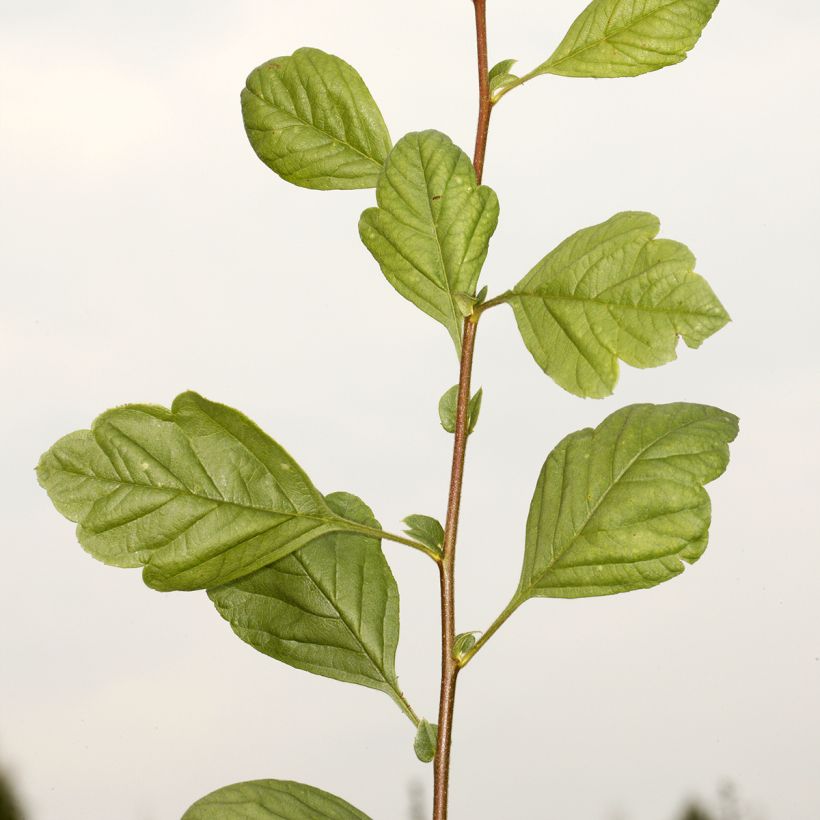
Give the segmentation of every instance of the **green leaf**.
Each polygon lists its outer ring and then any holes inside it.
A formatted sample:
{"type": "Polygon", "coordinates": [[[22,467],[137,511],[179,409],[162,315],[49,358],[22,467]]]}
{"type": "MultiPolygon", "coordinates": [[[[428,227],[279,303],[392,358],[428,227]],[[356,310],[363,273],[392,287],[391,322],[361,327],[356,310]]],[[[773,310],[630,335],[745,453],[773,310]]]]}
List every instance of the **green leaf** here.
{"type": "Polygon", "coordinates": [[[738,418],[714,407],[678,402],[664,405],[637,404],[612,413],[597,429],[585,429],[567,436],[549,455],[539,476],[527,521],[525,560],[514,606],[533,596],[571,598],[605,595],[652,587],[683,572],[684,562],[694,563],[706,549],[711,512],[709,497],[703,486],[723,474],[729,459],[728,444],[737,436],[738,418]]]}
{"type": "Polygon", "coordinates": [[[489,90],[492,102],[497,102],[501,95],[501,92],[513,85],[519,84],[520,76],[513,74],[506,74],[490,80],[489,86],[489,90]]]}
{"type": "MultiPolygon", "coordinates": [[[[449,433],[455,433],[458,392],[458,383],[445,392],[440,399],[438,409],[442,427],[449,433]]],[[[480,412],[483,394],[483,388],[479,388],[469,401],[468,408],[468,433],[472,433],[476,426],[480,412]]]]}
{"type": "Polygon", "coordinates": [[[441,551],[444,539],[444,530],[440,522],[436,519],[425,515],[414,514],[408,516],[403,520],[406,525],[405,532],[412,538],[440,553],[441,551]]]}
{"type": "Polygon", "coordinates": [[[457,308],[461,316],[465,318],[471,316],[478,301],[478,295],[472,295],[461,292],[456,292],[453,297],[457,308]]]}
{"type": "Polygon", "coordinates": [[[674,359],[678,335],[693,349],[730,321],[728,315],[705,280],[694,272],[695,258],[685,245],[667,239],[654,239],[660,229],[658,219],[649,213],[623,212],[598,225],[577,232],[540,261],[513,289],[510,300],[524,341],[540,367],[563,388],[579,396],[599,398],[611,394],[618,378],[618,358],[638,368],[658,366],[674,359]]]}
{"type": "Polygon", "coordinates": [[[574,77],[616,78],[637,76],[681,62],[696,43],[718,4],[718,0],[593,0],[574,22],[563,40],[548,60],[536,68],[528,77],[546,73],[574,77]]]}
{"type": "Polygon", "coordinates": [[[417,757],[421,762],[428,763],[434,759],[436,752],[438,729],[437,724],[431,724],[426,719],[422,719],[418,725],[417,732],[414,743],[414,750],[417,757]]]}
{"type": "Polygon", "coordinates": [[[469,421],[468,424],[468,433],[471,434],[474,432],[479,417],[483,395],[483,388],[479,388],[479,390],[474,394],[469,403],[468,408],[469,421]]]}
{"type": "Polygon", "coordinates": [[[143,577],[147,585],[159,590],[190,590],[215,586],[242,577],[333,531],[366,532],[362,526],[337,516],[290,455],[240,412],[190,392],[177,396],[170,411],[157,406],[129,405],[104,412],[90,428],[62,438],[43,456],[37,468],[39,480],[62,515],[78,523],[77,536],[81,545],[97,559],[121,567],[144,566],[143,577]]]}
{"type": "Polygon", "coordinates": [[[477,632],[473,631],[459,634],[455,637],[453,647],[453,658],[458,661],[462,659],[466,653],[470,651],[475,645],[477,640],[476,637],[477,632]]]}
{"type": "Polygon", "coordinates": [[[285,180],[301,187],[323,190],[373,188],[376,183],[391,146],[390,136],[379,109],[359,74],[342,59],[313,48],[301,48],[291,56],[274,59],[256,68],[249,76],[241,96],[242,111],[246,132],[254,151],[263,162],[285,180]]]}
{"type": "Polygon", "coordinates": [[[508,59],[498,62],[489,72],[489,86],[490,94],[493,95],[499,90],[504,87],[519,80],[519,77],[509,71],[518,60],[512,59],[508,59]]]}
{"type": "Polygon", "coordinates": [[[505,59],[495,64],[489,71],[488,75],[490,80],[509,73],[511,68],[518,61],[515,59],[505,59]]]}
{"type": "MultiPolygon", "coordinates": [[[[349,532],[338,532],[323,536],[288,556],[241,579],[208,591],[208,595],[238,637],[263,653],[297,668],[345,682],[360,684],[385,692],[393,698],[406,713],[412,714],[399,688],[395,668],[395,657],[399,634],[399,595],[397,586],[377,539],[349,532]]],[[[330,509],[339,516],[378,530],[380,526],[367,506],[358,497],[345,493],[335,493],[325,497],[330,509]]]]}
{"type": "Polygon", "coordinates": [[[477,184],[472,163],[467,155],[439,131],[427,131],[409,134],[400,140],[390,154],[377,186],[378,207],[365,210],[359,222],[360,237],[379,264],[385,276],[398,292],[447,328],[460,355],[463,318],[453,297],[459,292],[474,296],[479,275],[488,251],[489,241],[496,227],[499,209],[496,195],[491,189],[477,184]]]}
{"type": "Polygon", "coordinates": [[[239,783],[221,788],[198,800],[183,815],[182,820],[268,820],[359,820],[370,820],[367,816],[340,798],[311,786],[291,781],[275,780],[257,780],[239,783]]]}

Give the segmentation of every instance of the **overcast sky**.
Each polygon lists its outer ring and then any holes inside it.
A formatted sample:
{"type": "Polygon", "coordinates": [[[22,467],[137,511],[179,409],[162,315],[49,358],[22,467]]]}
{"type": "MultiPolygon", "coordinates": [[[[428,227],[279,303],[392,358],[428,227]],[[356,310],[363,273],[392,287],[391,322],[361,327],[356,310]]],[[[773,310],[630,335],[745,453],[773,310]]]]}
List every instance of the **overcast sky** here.
{"type": "MultiPolygon", "coordinates": [[[[266,777],[300,780],[339,794],[378,820],[407,817],[412,801],[429,801],[431,770],[414,760],[412,726],[383,694],[309,675],[268,659],[236,639],[202,593],[160,595],[143,587],[139,574],[105,567],[86,555],[33,478],[40,452],[108,407],[130,401],[166,404],[188,387],[244,410],[290,450],[322,491],[349,490],[363,496],[389,530],[412,511],[444,516],[451,441],[437,423],[437,398],[457,377],[447,332],[394,293],[358,239],[355,223],[374,192],[313,192],[288,186],[256,160],[242,130],[237,96],[248,71],[267,59],[310,44],[339,54],[361,71],[396,139],[408,131],[435,127],[470,151],[475,118],[472,12],[467,0],[396,2],[312,0],[24,3],[0,0],[0,363],[6,398],[2,408],[3,592],[0,602],[0,762],[13,776],[33,820],[166,820],[208,791],[234,781],[266,777]]],[[[742,417],[728,473],[710,488],[714,511],[710,548],[683,576],[650,591],[583,601],[537,600],[525,604],[463,675],[459,684],[452,784],[453,819],[671,820],[687,795],[713,802],[721,783],[734,782],[751,819],[816,820],[820,814],[820,545],[817,531],[818,367],[820,96],[816,61],[820,8],[815,1],[723,0],[700,44],[684,64],[634,80],[590,81],[543,77],[508,95],[494,113],[484,180],[500,195],[501,219],[482,278],[494,293],[507,288],[568,234],[628,208],[660,215],[663,235],[685,242],[735,321],[698,349],[655,371],[624,368],[616,394],[603,402],[573,398],[543,375],[520,342],[510,310],[498,309],[481,321],[474,381],[486,390],[481,422],[470,446],[459,552],[458,630],[484,629],[510,597],[519,573],[526,514],[540,465],[557,440],[631,402],[684,400],[715,404],[742,417]]],[[[386,545],[402,594],[401,681],[416,710],[434,719],[438,683],[437,578],[423,555],[386,545]]],[[[526,69],[547,57],[581,7],[580,0],[490,0],[490,62],[517,56],[526,69]]]]}

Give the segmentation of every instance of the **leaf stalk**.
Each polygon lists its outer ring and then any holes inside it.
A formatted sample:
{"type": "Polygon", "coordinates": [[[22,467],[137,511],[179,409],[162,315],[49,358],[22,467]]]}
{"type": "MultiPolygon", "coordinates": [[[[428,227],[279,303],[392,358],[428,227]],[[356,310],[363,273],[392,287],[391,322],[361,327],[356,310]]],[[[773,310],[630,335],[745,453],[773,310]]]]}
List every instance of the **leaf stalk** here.
{"type": "Polygon", "coordinates": [[[442,558],[441,554],[432,548],[418,541],[396,534],[362,525],[355,528],[361,534],[376,538],[387,540],[410,547],[424,553],[437,563],[441,562],[442,558]]]}
{"type": "Polygon", "coordinates": [[[460,667],[463,668],[471,659],[489,640],[515,611],[519,607],[519,603],[514,598],[499,615],[486,631],[481,636],[476,642],[473,647],[462,655],[459,662],[460,667]]]}
{"type": "Polygon", "coordinates": [[[508,290],[498,296],[484,302],[476,306],[473,312],[474,322],[485,311],[497,306],[508,302],[512,295],[512,290],[508,290]]]}
{"type": "Polygon", "coordinates": [[[405,715],[411,720],[415,727],[418,727],[421,721],[402,691],[397,688],[395,690],[395,700],[405,715]]]}

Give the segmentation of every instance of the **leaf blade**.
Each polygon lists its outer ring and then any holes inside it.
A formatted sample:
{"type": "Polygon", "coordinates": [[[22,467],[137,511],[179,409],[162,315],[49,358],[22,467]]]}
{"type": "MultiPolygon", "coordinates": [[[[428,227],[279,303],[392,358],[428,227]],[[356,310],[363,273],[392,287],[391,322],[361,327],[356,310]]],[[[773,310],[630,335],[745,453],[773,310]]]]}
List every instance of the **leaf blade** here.
{"type": "Polygon", "coordinates": [[[440,555],[444,539],[444,528],[438,520],[430,516],[418,514],[412,514],[402,520],[406,525],[405,532],[410,537],[429,547],[440,555]]]}
{"type": "MultiPolygon", "coordinates": [[[[455,434],[458,393],[459,386],[457,383],[443,394],[439,402],[438,409],[441,426],[448,433],[455,434]]],[[[483,388],[479,388],[468,401],[468,434],[473,434],[480,414],[483,396],[483,388]]]]}
{"type": "MultiPolygon", "coordinates": [[[[397,585],[377,539],[353,533],[340,532],[326,535],[280,560],[229,584],[207,590],[209,598],[238,637],[264,654],[294,667],[344,682],[359,684],[385,692],[407,712],[407,704],[399,688],[395,668],[395,657],[399,636],[399,595],[397,585]]],[[[357,497],[347,493],[334,493],[325,497],[329,506],[337,515],[375,529],[380,526],[370,509],[357,497]]]]}
{"type": "Polygon", "coordinates": [[[618,358],[637,368],[655,367],[673,360],[679,335],[693,349],[729,322],[729,316],[705,280],[694,271],[695,258],[684,244],[656,238],[660,226],[656,216],[641,212],[622,212],[599,224],[577,232],[551,251],[513,288],[509,299],[523,340],[540,367],[563,388],[579,396],[599,398],[612,394],[618,375],[618,358]]]}
{"type": "Polygon", "coordinates": [[[551,74],[573,77],[616,78],[637,76],[682,62],[696,44],[718,4],[718,0],[593,0],[571,26],[567,34],[551,56],[528,75],[551,74]]]}
{"type": "Polygon", "coordinates": [[[359,74],[343,60],[318,49],[301,48],[289,56],[268,61],[251,72],[241,95],[242,114],[248,139],[259,159],[285,180],[299,186],[319,190],[348,190],[374,187],[391,146],[389,134],[379,109],[359,74]]]}
{"type": "Polygon", "coordinates": [[[490,80],[509,74],[513,65],[518,61],[515,59],[506,59],[496,63],[493,67],[489,69],[488,76],[490,80]]]}
{"type": "Polygon", "coordinates": [[[432,724],[423,718],[418,725],[417,732],[414,742],[414,751],[418,760],[424,763],[429,763],[435,758],[438,734],[438,728],[437,724],[432,724]]]}
{"type": "Polygon", "coordinates": [[[184,814],[182,820],[244,820],[249,817],[274,820],[370,820],[368,816],[340,798],[314,787],[292,781],[274,780],[256,780],[233,784],[214,791],[194,803],[184,814]]]}
{"type": "Polygon", "coordinates": [[[324,498],[290,455],[243,414],[190,392],[179,395],[170,409],[132,404],[105,412],[95,420],[90,431],[80,431],[58,441],[40,460],[37,477],[60,512],[78,523],[77,536],[82,546],[94,556],[116,566],[142,566],[146,584],[161,591],[198,589],[221,584],[249,573],[332,531],[361,531],[359,526],[332,513],[324,498]]]}
{"type": "Polygon", "coordinates": [[[497,93],[510,84],[517,83],[521,77],[511,72],[512,66],[518,61],[515,59],[507,59],[499,62],[490,69],[488,74],[489,88],[492,99],[497,99],[497,93]]]}
{"type": "Polygon", "coordinates": [[[683,572],[684,562],[695,563],[707,546],[711,507],[704,485],[722,474],[729,460],[728,444],[737,436],[738,418],[715,407],[680,403],[664,405],[632,405],[612,414],[594,430],[588,428],[567,436],[549,455],[540,473],[528,516],[525,555],[519,587],[512,601],[516,606],[531,597],[587,597],[650,588],[683,572]]]}
{"type": "Polygon", "coordinates": [[[361,240],[379,264],[384,275],[401,295],[446,327],[460,354],[463,318],[454,298],[458,292],[473,296],[498,218],[498,201],[494,192],[486,186],[478,186],[471,160],[445,135],[436,131],[412,132],[402,138],[391,151],[377,186],[377,207],[365,210],[358,224],[361,240]]]}

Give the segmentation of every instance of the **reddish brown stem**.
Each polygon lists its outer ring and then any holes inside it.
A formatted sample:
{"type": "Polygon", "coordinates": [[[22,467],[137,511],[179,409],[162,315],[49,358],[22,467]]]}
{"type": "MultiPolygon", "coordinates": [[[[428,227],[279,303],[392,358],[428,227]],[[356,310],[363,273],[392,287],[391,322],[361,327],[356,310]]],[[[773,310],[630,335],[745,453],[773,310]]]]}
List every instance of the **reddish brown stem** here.
{"type": "Polygon", "coordinates": [[[455,586],[454,581],[455,551],[468,433],[468,411],[472,365],[477,323],[468,318],[464,324],[463,341],[456,415],[455,436],[443,549],[443,558],[439,565],[441,598],[441,681],[438,722],[438,741],[434,767],[434,820],[447,820],[449,769],[456,684],[459,667],[453,656],[455,633],[455,586]]]}
{"type": "Polygon", "coordinates": [[[487,50],[486,0],[473,0],[475,12],[475,16],[477,43],[477,57],[479,81],[479,107],[474,158],[474,165],[478,184],[482,182],[484,164],[492,106],[489,91],[489,74],[487,50]]]}
{"type": "MultiPolygon", "coordinates": [[[[479,314],[475,313],[464,322],[456,414],[455,434],[442,559],[440,563],[441,625],[441,683],[439,704],[437,749],[434,761],[434,797],[433,820],[446,820],[448,811],[448,791],[453,719],[457,677],[460,668],[453,656],[455,633],[455,552],[468,432],[470,389],[475,340],[479,314]]],[[[486,0],[473,0],[475,11],[479,81],[479,109],[474,164],[477,180],[481,182],[488,135],[491,107],[489,92],[486,25],[486,0]]]]}

